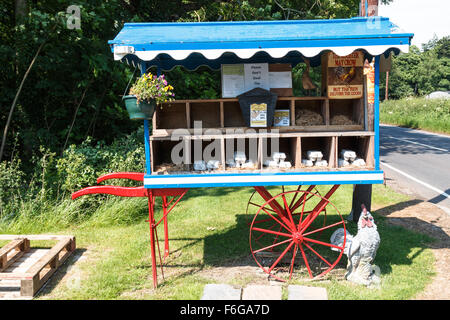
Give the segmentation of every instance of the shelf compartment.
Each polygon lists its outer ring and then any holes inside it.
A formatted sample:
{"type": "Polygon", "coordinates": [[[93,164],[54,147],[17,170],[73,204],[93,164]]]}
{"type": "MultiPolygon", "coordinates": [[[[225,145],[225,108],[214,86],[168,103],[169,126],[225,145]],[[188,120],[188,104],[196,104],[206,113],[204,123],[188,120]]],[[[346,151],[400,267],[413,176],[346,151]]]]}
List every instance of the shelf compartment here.
{"type": "Polygon", "coordinates": [[[338,144],[337,153],[340,158],[341,150],[345,149],[355,151],[357,155],[357,157],[361,158],[366,162],[366,166],[362,167],[350,166],[338,168],[343,170],[352,169],[361,169],[374,168],[375,161],[374,160],[374,136],[343,136],[338,138],[338,144]]]}
{"type": "Polygon", "coordinates": [[[270,170],[274,170],[264,166],[265,160],[272,160],[272,154],[275,152],[282,152],[286,154],[286,160],[284,161],[289,161],[291,163],[292,167],[288,169],[278,169],[281,171],[291,171],[300,168],[301,160],[300,154],[301,150],[300,143],[300,137],[289,137],[269,138],[261,137],[259,142],[260,158],[261,168],[270,170]]]}
{"type": "Polygon", "coordinates": [[[330,125],[339,126],[353,126],[358,125],[364,127],[364,105],[362,99],[329,99],[330,125]]]}
{"type": "Polygon", "coordinates": [[[225,165],[226,171],[252,171],[259,170],[261,166],[259,155],[260,153],[259,145],[259,141],[257,137],[246,138],[245,137],[239,138],[229,138],[225,137],[223,140],[224,153],[223,160],[225,162],[234,159],[234,152],[244,152],[247,160],[251,160],[256,165],[252,168],[232,168],[225,165]]]}
{"type": "Polygon", "coordinates": [[[295,105],[294,122],[290,125],[298,127],[319,126],[326,125],[327,121],[326,101],[320,100],[295,100],[295,105]]]}
{"type": "Polygon", "coordinates": [[[241,109],[238,101],[224,101],[223,104],[223,110],[224,114],[223,125],[225,127],[246,127],[246,124],[244,119],[242,115],[241,109]]]}
{"type": "Polygon", "coordinates": [[[221,128],[221,121],[220,102],[191,102],[189,104],[190,116],[190,128],[194,128],[194,121],[201,121],[202,125],[202,128],[221,128]]]}
{"type": "Polygon", "coordinates": [[[321,151],[323,155],[322,160],[326,160],[328,163],[328,167],[306,167],[301,164],[301,168],[315,169],[332,168],[337,168],[337,161],[336,142],[337,138],[333,136],[328,137],[301,137],[301,159],[307,159],[307,151],[321,151]]]}
{"type": "Polygon", "coordinates": [[[187,114],[187,107],[185,102],[176,102],[165,103],[161,106],[157,106],[153,119],[153,129],[171,129],[186,128],[188,127],[187,114]]]}

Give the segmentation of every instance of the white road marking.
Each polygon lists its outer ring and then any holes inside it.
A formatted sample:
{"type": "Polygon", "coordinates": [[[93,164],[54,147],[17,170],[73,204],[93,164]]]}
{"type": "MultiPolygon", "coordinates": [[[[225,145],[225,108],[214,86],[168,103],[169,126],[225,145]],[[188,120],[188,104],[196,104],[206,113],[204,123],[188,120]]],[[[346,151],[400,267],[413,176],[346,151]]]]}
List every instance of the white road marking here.
{"type": "Polygon", "coordinates": [[[409,143],[421,145],[429,148],[434,149],[441,151],[445,151],[450,152],[450,150],[445,149],[432,146],[428,145],[413,141],[406,139],[398,138],[391,136],[385,136],[389,138],[398,140],[407,142],[409,143]]]}
{"type": "Polygon", "coordinates": [[[426,187],[449,199],[450,199],[450,195],[446,193],[446,192],[435,187],[416,178],[392,166],[382,161],[381,160],[381,164],[402,175],[426,187]]]}

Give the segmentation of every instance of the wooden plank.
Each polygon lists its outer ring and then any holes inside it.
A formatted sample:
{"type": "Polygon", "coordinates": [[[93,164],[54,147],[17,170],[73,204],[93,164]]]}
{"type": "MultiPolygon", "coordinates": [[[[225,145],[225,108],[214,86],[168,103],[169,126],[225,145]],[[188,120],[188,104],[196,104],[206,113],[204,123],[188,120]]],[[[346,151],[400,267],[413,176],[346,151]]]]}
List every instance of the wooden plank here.
{"type": "Polygon", "coordinates": [[[73,238],[72,236],[62,235],[16,235],[4,234],[0,234],[0,240],[13,240],[25,238],[33,241],[34,240],[44,240],[42,241],[49,240],[60,240],[68,238],[73,238]]]}
{"type": "Polygon", "coordinates": [[[71,250],[68,248],[74,248],[71,244],[73,237],[68,237],[64,239],[62,239],[54,246],[35,264],[25,273],[28,273],[34,275],[40,272],[45,266],[49,264],[54,257],[54,256],[59,254],[62,250],[66,249],[67,251],[71,250]]]}
{"type": "Polygon", "coordinates": [[[191,128],[191,113],[190,102],[186,102],[186,126],[187,124],[186,128],[191,128]]]}
{"type": "MultiPolygon", "coordinates": [[[[364,125],[316,125],[312,126],[300,126],[278,127],[271,127],[263,129],[267,130],[276,129],[281,133],[286,132],[317,132],[354,131],[360,131],[364,130],[364,125]]],[[[155,139],[167,137],[169,138],[178,129],[158,129],[153,131],[153,136],[152,134],[151,139],[155,139]]],[[[222,128],[216,127],[218,128],[206,128],[201,131],[204,132],[209,129],[215,129],[223,133],[235,130],[243,130],[251,129],[255,131],[262,131],[261,129],[244,127],[230,127],[222,128]]],[[[194,129],[190,128],[185,128],[186,133],[189,133],[190,135],[194,134],[194,129]]]]}
{"type": "Polygon", "coordinates": [[[366,157],[365,162],[366,160],[366,166],[371,168],[375,167],[375,159],[374,155],[375,147],[375,143],[374,136],[371,136],[364,139],[368,140],[367,141],[366,153],[366,157]]]}
{"type": "Polygon", "coordinates": [[[13,240],[6,245],[0,249],[0,272],[2,272],[10,266],[26,252],[29,251],[29,240],[25,238],[20,238],[22,239],[13,240]],[[8,257],[8,255],[13,249],[15,252],[13,255],[8,257]]]}
{"type": "MultiPolygon", "coordinates": [[[[374,136],[374,132],[364,131],[348,131],[312,132],[297,132],[273,133],[269,131],[267,132],[254,132],[249,133],[246,132],[233,134],[224,134],[202,135],[189,135],[183,136],[183,139],[188,140],[192,140],[203,139],[207,140],[211,139],[230,138],[236,139],[239,138],[252,138],[265,137],[274,138],[278,137],[282,138],[287,137],[320,137],[343,136],[374,136]]],[[[171,141],[171,136],[152,136],[150,140],[153,141],[171,141]]]]}
{"type": "Polygon", "coordinates": [[[225,147],[225,140],[226,139],[222,138],[220,140],[220,144],[221,160],[220,158],[221,164],[223,169],[226,169],[226,165],[225,152],[226,152],[225,147]]]}
{"type": "Polygon", "coordinates": [[[224,102],[222,101],[220,101],[220,127],[223,128],[225,127],[225,123],[224,110],[224,102]]]}
{"type": "Polygon", "coordinates": [[[292,99],[290,101],[290,126],[294,126],[295,124],[295,101],[296,100],[292,99]]]}
{"type": "Polygon", "coordinates": [[[330,126],[330,113],[329,100],[324,100],[322,103],[322,114],[324,119],[325,125],[326,126],[330,126]]]}

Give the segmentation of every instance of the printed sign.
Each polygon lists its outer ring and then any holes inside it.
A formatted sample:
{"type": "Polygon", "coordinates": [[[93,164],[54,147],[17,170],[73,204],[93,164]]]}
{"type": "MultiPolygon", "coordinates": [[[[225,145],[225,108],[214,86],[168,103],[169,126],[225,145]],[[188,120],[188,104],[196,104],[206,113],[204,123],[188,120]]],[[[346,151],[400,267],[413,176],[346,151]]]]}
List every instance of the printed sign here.
{"type": "Polygon", "coordinates": [[[347,56],[339,56],[332,52],[329,52],[326,59],[327,67],[326,69],[327,73],[326,77],[327,93],[329,98],[338,99],[348,99],[361,98],[363,95],[363,52],[355,52],[347,56]]]}
{"type": "Polygon", "coordinates": [[[274,127],[289,126],[290,124],[290,110],[286,109],[276,109],[274,112],[274,127]]]}
{"type": "Polygon", "coordinates": [[[222,97],[226,98],[231,97],[235,97],[241,93],[245,92],[245,87],[244,80],[245,82],[244,73],[244,67],[241,63],[236,65],[222,65],[222,97]]]}
{"type": "Polygon", "coordinates": [[[244,64],[245,88],[245,92],[258,87],[269,91],[269,78],[268,63],[260,63],[258,64],[244,64]]]}
{"type": "Polygon", "coordinates": [[[250,107],[250,126],[253,127],[267,127],[267,104],[263,103],[259,104],[251,104],[250,107]]]}
{"type": "Polygon", "coordinates": [[[292,77],[291,66],[288,64],[277,64],[260,63],[256,64],[227,64],[221,65],[222,75],[222,98],[233,98],[245,92],[258,87],[266,90],[275,89],[274,91],[280,96],[292,96],[292,77]]]}

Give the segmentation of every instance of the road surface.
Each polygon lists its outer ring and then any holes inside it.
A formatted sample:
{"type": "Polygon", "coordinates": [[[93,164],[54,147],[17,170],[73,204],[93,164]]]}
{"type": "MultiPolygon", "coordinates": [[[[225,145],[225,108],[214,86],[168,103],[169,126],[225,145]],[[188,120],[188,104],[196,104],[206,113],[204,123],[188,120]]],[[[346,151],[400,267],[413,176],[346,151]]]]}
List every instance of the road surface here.
{"type": "Polygon", "coordinates": [[[388,182],[393,187],[421,199],[436,204],[450,214],[450,136],[428,133],[423,131],[384,125],[380,125],[380,150],[381,168],[385,171],[388,182]]]}

